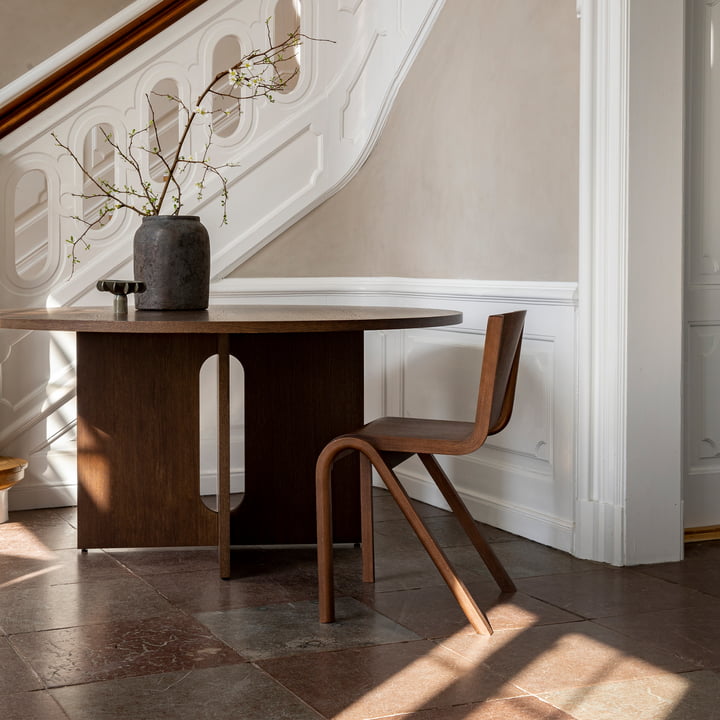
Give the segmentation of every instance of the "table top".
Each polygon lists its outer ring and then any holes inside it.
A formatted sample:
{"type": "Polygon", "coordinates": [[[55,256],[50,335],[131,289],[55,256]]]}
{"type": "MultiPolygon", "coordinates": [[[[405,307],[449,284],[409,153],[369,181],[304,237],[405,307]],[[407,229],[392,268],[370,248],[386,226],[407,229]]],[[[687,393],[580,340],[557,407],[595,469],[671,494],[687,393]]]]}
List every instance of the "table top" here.
{"type": "Polygon", "coordinates": [[[166,311],[130,310],[127,315],[116,316],[111,307],[84,307],[12,310],[0,312],[0,328],[13,329],[112,333],[209,333],[213,334],[252,333],[329,332],[431,327],[462,323],[462,313],[450,310],[404,307],[348,306],[316,305],[234,305],[230,306],[212,306],[204,311],[166,311]]]}

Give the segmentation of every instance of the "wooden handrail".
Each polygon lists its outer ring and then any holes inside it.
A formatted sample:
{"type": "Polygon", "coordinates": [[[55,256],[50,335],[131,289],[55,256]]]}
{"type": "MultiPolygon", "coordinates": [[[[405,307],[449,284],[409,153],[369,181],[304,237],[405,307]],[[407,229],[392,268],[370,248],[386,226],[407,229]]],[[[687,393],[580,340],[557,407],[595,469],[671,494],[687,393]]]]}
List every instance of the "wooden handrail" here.
{"type": "Polygon", "coordinates": [[[157,4],[34,85],[11,100],[0,109],[0,138],[6,135],[49,106],[200,5],[207,0],[160,0],[157,4]]]}

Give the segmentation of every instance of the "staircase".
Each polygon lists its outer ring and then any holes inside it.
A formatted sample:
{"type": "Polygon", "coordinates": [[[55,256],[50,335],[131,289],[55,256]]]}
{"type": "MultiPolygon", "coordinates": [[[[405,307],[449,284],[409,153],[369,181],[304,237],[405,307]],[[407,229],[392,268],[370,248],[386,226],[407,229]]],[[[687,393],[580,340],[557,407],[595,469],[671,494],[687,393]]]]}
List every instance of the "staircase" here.
{"type": "MultiPolygon", "coordinates": [[[[4,258],[0,271],[0,308],[108,303],[94,288],[97,278],[113,276],[132,278],[132,237],[139,219],[120,213],[89,238],[93,249],[79,252],[80,262],[72,274],[65,239],[79,231],[73,216],[82,214],[82,175],[69,157],[53,143],[51,131],[61,137],[86,164],[106,165],[98,139],[100,125],[109,126],[117,138],[148,123],[145,95],[158,87],[173,88],[189,106],[214,73],[227,67],[227,55],[234,48],[264,47],[267,18],[299,13],[301,32],[333,43],[306,42],[301,48],[299,77],[295,87],[272,102],[247,103],[238,123],[216,127],[212,162],[235,164],[227,174],[229,182],[228,224],[223,226],[218,187],[208,191],[200,202],[188,191],[182,213],[199,215],[211,234],[213,280],[219,280],[349,181],[371,151],[406,72],[445,0],[208,0],[168,28],[26,122],[0,140],[0,195],[4,204],[2,235],[4,258]]],[[[31,459],[23,490],[13,498],[19,508],[68,503],[74,494],[74,338],[17,331],[0,331],[0,450],[31,459]]],[[[191,137],[196,153],[201,137],[191,137]]]]}

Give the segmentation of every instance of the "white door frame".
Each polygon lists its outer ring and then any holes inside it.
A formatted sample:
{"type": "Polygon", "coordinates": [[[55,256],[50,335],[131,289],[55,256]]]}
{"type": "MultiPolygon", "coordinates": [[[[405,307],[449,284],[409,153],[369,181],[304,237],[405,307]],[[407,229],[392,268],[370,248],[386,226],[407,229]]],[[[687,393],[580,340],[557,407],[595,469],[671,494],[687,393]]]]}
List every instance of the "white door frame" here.
{"type": "Polygon", "coordinates": [[[684,4],[681,0],[577,0],[581,27],[581,66],[579,244],[577,492],[575,554],[618,565],[674,560],[682,558],[682,240],[684,4]]]}

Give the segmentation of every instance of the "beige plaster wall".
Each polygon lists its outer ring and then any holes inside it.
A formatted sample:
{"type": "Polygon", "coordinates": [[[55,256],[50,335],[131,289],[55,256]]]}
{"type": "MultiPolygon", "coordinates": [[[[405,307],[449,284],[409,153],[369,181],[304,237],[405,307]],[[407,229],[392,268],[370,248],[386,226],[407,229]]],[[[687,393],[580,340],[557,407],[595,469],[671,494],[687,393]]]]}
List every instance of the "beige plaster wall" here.
{"type": "Polygon", "coordinates": [[[0,0],[0,87],[6,85],[81,36],[122,9],[131,4],[133,0],[0,0]]]}
{"type": "Polygon", "coordinates": [[[579,51],[579,29],[575,0],[449,0],[401,89],[381,137],[370,157],[350,183],[233,272],[233,277],[296,276],[383,276],[552,281],[572,281],[577,279],[579,51]]]}

